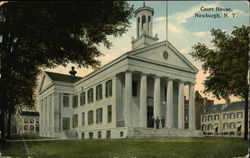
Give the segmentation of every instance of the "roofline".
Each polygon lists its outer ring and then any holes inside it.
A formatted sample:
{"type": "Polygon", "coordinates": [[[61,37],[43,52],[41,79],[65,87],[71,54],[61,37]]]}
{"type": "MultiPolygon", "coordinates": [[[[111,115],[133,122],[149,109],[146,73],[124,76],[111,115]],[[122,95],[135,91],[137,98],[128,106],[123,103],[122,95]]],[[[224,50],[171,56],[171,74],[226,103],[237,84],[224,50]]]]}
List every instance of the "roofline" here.
{"type": "Polygon", "coordinates": [[[124,59],[127,58],[130,53],[135,52],[135,53],[137,52],[141,52],[145,50],[149,50],[154,48],[158,46],[158,45],[161,46],[166,41],[161,41],[163,42],[159,42],[145,47],[130,51],[129,51],[125,53],[113,60],[106,64],[101,67],[96,71],[94,71],[83,77],[81,77],[83,78],[77,81],[78,82],[73,83],[73,86],[76,86],[88,79],[103,71],[119,62],[124,59]]]}
{"type": "MultiPolygon", "coordinates": [[[[103,71],[119,62],[128,57],[131,57],[130,54],[132,55],[132,53],[135,54],[145,51],[147,51],[166,44],[166,40],[164,41],[158,42],[154,44],[141,48],[130,51],[129,51],[125,53],[113,60],[106,64],[101,67],[96,71],[94,71],[90,73],[83,77],[79,80],[74,83],[73,82],[73,86],[76,86],[90,78],[98,74],[103,71]]],[[[180,58],[188,62],[195,71],[189,71],[187,72],[197,73],[198,71],[198,70],[192,63],[187,60],[185,56],[184,56],[169,42],[168,42],[172,48],[174,52],[177,51],[178,51],[178,54],[181,54],[180,58]]],[[[175,67],[169,66],[167,66],[173,68],[175,67]]],[[[185,71],[187,71],[186,69],[185,71]]]]}
{"type": "MultiPolygon", "coordinates": [[[[39,87],[40,85],[38,93],[40,94],[42,90],[42,86],[45,79],[45,74],[51,81],[53,85],[53,81],[49,76],[48,74],[47,76],[47,71],[43,71],[43,76],[41,81],[41,85],[40,83],[39,87]]],[[[46,89],[51,86],[49,85],[46,87],[46,89]]]]}
{"type": "Polygon", "coordinates": [[[126,53],[122,55],[113,60],[101,67],[96,71],[94,71],[90,73],[83,77],[79,80],[74,83],[73,82],[73,86],[76,86],[88,79],[94,76],[110,67],[117,63],[126,58],[127,54],[128,53],[126,53]]]}
{"type": "Polygon", "coordinates": [[[147,10],[152,12],[152,15],[154,15],[154,9],[150,7],[146,6],[142,6],[144,7],[141,7],[135,10],[134,12],[135,16],[136,16],[139,11],[143,10],[147,10]]]}
{"type": "Polygon", "coordinates": [[[151,45],[148,46],[143,48],[137,49],[131,52],[127,52],[129,53],[133,53],[132,52],[136,54],[141,52],[141,50],[149,50],[153,48],[163,46],[161,45],[166,45],[167,43],[168,42],[168,45],[171,50],[172,48],[172,50],[176,55],[180,57],[180,59],[187,63],[197,74],[199,70],[187,59],[184,55],[180,52],[168,41],[164,40],[166,41],[159,42],[155,44],[151,45]],[[138,53],[137,51],[138,49],[138,53]]]}

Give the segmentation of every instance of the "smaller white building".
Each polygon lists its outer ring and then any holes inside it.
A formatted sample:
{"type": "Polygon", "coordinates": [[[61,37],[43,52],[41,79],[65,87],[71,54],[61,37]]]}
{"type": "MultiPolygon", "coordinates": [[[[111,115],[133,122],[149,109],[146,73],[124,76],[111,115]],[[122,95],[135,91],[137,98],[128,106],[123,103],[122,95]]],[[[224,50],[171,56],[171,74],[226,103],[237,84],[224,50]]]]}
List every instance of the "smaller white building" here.
{"type": "Polygon", "coordinates": [[[162,136],[198,136],[200,132],[195,130],[195,119],[194,88],[196,76],[198,71],[172,44],[167,41],[159,42],[157,36],[152,36],[153,19],[154,9],[144,6],[135,10],[135,16],[137,20],[137,38],[132,40],[132,51],[126,53],[97,70],[82,78],[74,76],[74,71],[70,71],[72,75],[67,75],[49,72],[44,72],[39,91],[40,99],[40,108],[41,136],[64,138],[116,138],[139,137],[162,136]],[[189,87],[189,129],[184,129],[184,86],[189,87]],[[164,128],[158,129],[154,129],[151,123],[152,117],[162,119],[163,115],[165,118],[164,128]]]}

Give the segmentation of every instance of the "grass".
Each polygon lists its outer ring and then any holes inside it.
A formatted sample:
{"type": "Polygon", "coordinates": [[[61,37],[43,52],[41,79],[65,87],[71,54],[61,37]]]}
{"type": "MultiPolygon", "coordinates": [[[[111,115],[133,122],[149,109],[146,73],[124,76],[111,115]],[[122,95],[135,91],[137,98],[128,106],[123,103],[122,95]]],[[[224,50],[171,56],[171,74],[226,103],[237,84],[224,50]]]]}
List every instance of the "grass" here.
{"type": "Polygon", "coordinates": [[[50,138],[42,137],[38,136],[40,135],[34,134],[12,134],[10,140],[23,140],[23,139],[27,140],[34,139],[48,139],[50,138]]]}
{"type": "MultiPolygon", "coordinates": [[[[33,158],[113,158],[115,157],[120,158],[130,158],[134,157],[139,158],[231,158],[235,157],[244,156],[247,154],[247,142],[239,138],[154,138],[150,139],[135,139],[113,140],[72,140],[40,142],[26,142],[30,156],[33,158]]],[[[27,157],[27,152],[24,146],[24,142],[13,142],[6,145],[5,149],[2,150],[3,155],[19,157],[27,157]]]]}

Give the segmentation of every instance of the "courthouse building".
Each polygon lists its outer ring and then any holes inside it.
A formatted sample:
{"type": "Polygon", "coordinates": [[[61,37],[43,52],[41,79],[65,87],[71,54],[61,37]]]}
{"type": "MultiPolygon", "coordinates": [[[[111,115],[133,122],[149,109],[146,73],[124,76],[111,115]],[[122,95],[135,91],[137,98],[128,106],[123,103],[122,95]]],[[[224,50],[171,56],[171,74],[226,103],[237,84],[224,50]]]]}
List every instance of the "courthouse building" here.
{"type": "Polygon", "coordinates": [[[189,61],[168,41],[158,42],[158,38],[152,34],[153,26],[153,19],[154,9],[144,6],[139,8],[135,11],[135,15],[137,23],[137,31],[136,38],[132,38],[132,50],[124,54],[105,65],[99,69],[83,77],[76,77],[73,69],[70,75],[61,74],[49,72],[44,72],[39,91],[40,99],[40,120],[41,124],[40,135],[43,136],[61,138],[84,138],[88,139],[97,138],[122,138],[139,137],[162,136],[199,136],[200,132],[195,129],[195,123],[194,86],[198,69],[189,61]],[[189,88],[188,96],[189,100],[189,129],[184,129],[184,86],[189,88]],[[150,128],[149,122],[152,117],[161,119],[163,116],[166,118],[165,127],[160,129],[150,128]]]}

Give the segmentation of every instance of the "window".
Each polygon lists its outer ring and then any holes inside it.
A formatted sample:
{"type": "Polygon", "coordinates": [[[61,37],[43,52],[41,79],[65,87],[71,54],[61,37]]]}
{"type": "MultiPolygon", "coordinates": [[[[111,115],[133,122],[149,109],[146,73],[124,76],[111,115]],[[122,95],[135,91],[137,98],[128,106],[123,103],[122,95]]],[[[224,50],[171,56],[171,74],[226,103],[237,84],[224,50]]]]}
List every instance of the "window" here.
{"type": "Polygon", "coordinates": [[[73,128],[79,127],[78,126],[78,114],[74,114],[76,115],[73,115],[73,119],[72,119],[73,121],[72,126],[73,124],[73,128]]]}
{"type": "Polygon", "coordinates": [[[30,118],[30,123],[34,123],[34,119],[32,118],[30,118]]]}
{"type": "Polygon", "coordinates": [[[140,18],[138,16],[137,23],[137,37],[139,37],[139,30],[140,22],[140,18]]]}
{"type": "Polygon", "coordinates": [[[123,131],[120,131],[120,137],[123,137],[124,134],[123,131]]]}
{"type": "Polygon", "coordinates": [[[102,98],[102,84],[101,84],[97,86],[96,89],[96,100],[101,100],[102,98]]]}
{"type": "Polygon", "coordinates": [[[28,123],[28,118],[24,118],[24,123],[28,123]]]}
{"type": "Polygon", "coordinates": [[[202,130],[205,131],[206,129],[206,125],[202,125],[202,130]]]}
{"type": "Polygon", "coordinates": [[[85,139],[85,135],[83,131],[82,134],[82,139],[85,139]]]}
{"type": "Polygon", "coordinates": [[[98,131],[98,139],[101,139],[101,135],[102,135],[101,131],[98,131]]]}
{"type": "Polygon", "coordinates": [[[24,125],[24,130],[28,130],[28,125],[24,125]]]}
{"type": "Polygon", "coordinates": [[[137,84],[138,86],[137,81],[133,81],[132,84],[132,96],[136,97],[137,95],[137,88],[138,90],[137,86],[137,84]]]}
{"type": "Polygon", "coordinates": [[[36,123],[39,123],[39,119],[36,119],[36,123]]]}
{"type": "Polygon", "coordinates": [[[36,126],[36,132],[39,132],[39,126],[36,126]]]}
{"type": "Polygon", "coordinates": [[[242,118],[243,117],[243,113],[242,112],[238,112],[237,114],[237,118],[242,118]]]}
{"type": "Polygon", "coordinates": [[[98,108],[96,111],[96,123],[102,123],[103,111],[103,109],[102,108],[98,108]]]}
{"type": "Polygon", "coordinates": [[[235,114],[234,113],[230,113],[230,117],[231,119],[235,118],[235,114]]]}
{"type": "Polygon", "coordinates": [[[219,120],[219,115],[214,115],[214,120],[219,120]]]}
{"type": "Polygon", "coordinates": [[[212,115],[209,115],[208,117],[208,121],[212,121],[212,115]]]}
{"type": "Polygon", "coordinates": [[[202,122],[205,122],[206,120],[206,116],[202,116],[202,122]]]}
{"type": "Polygon", "coordinates": [[[228,127],[228,123],[224,123],[223,125],[223,129],[227,129],[228,127]]]}
{"type": "Polygon", "coordinates": [[[143,29],[143,24],[146,23],[146,16],[144,14],[142,17],[142,31],[143,29]]]}
{"type": "Polygon", "coordinates": [[[30,125],[30,130],[34,131],[34,126],[32,125],[30,125]]]}
{"type": "Polygon", "coordinates": [[[63,130],[70,130],[70,118],[63,118],[63,130]]]}
{"type": "Polygon", "coordinates": [[[106,92],[105,96],[107,97],[111,97],[112,95],[112,80],[108,80],[106,83],[106,85],[105,89],[106,87],[105,92],[106,92]]]}
{"type": "Polygon", "coordinates": [[[151,18],[150,20],[150,16],[148,16],[148,22],[150,22],[151,18]]]}
{"type": "Polygon", "coordinates": [[[73,98],[73,108],[76,108],[78,105],[78,95],[74,95],[73,98]]]}
{"type": "Polygon", "coordinates": [[[93,101],[93,88],[92,88],[88,90],[88,103],[92,103],[93,101]]]}
{"type": "Polygon", "coordinates": [[[108,108],[107,110],[108,112],[107,118],[108,117],[107,119],[109,124],[110,123],[112,122],[112,105],[108,105],[107,109],[108,108]]]}
{"type": "Polygon", "coordinates": [[[89,132],[89,139],[93,139],[93,132],[89,132]]]}
{"type": "Polygon", "coordinates": [[[235,128],[235,123],[230,123],[230,128],[235,128]]]}
{"type": "Polygon", "coordinates": [[[109,130],[107,131],[106,132],[106,137],[107,139],[111,138],[111,131],[109,130]]]}
{"type": "Polygon", "coordinates": [[[85,126],[85,113],[83,111],[82,116],[82,126],[85,126]]]}
{"type": "Polygon", "coordinates": [[[63,107],[69,107],[69,94],[63,94],[63,107]]]}
{"type": "Polygon", "coordinates": [[[89,111],[88,112],[88,125],[90,125],[94,123],[93,118],[93,110],[89,111]]]}
{"type": "Polygon", "coordinates": [[[210,123],[208,126],[208,130],[212,130],[213,128],[213,127],[210,123]]]}
{"type": "Polygon", "coordinates": [[[228,118],[228,114],[223,114],[223,119],[227,119],[228,118]]]}
{"type": "Polygon", "coordinates": [[[82,92],[80,95],[80,104],[81,106],[86,104],[86,97],[85,92],[82,92]]]}

